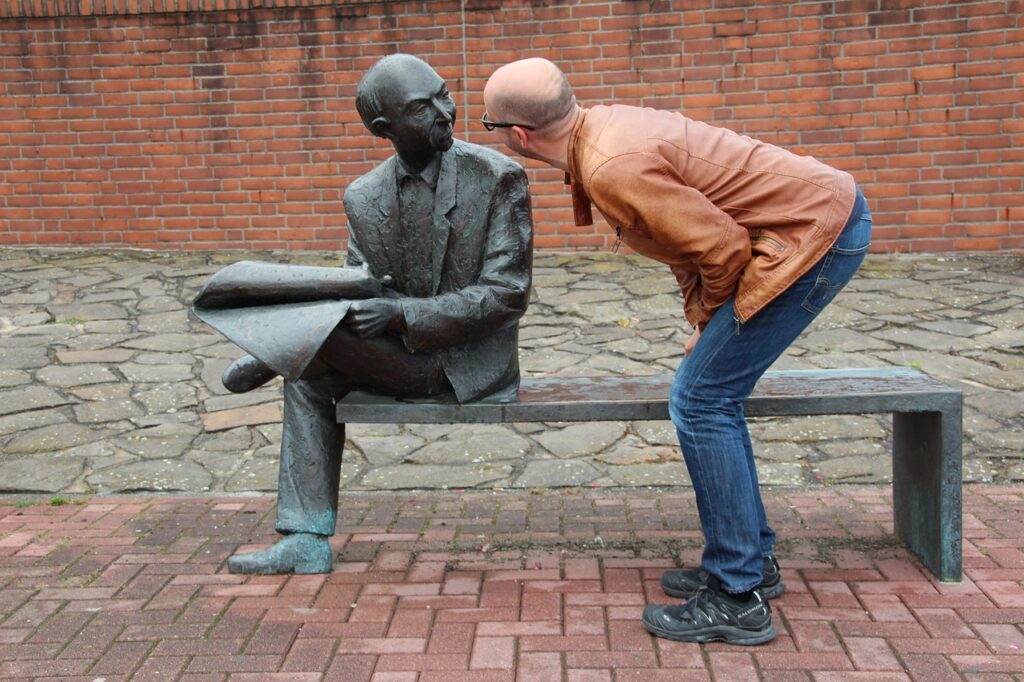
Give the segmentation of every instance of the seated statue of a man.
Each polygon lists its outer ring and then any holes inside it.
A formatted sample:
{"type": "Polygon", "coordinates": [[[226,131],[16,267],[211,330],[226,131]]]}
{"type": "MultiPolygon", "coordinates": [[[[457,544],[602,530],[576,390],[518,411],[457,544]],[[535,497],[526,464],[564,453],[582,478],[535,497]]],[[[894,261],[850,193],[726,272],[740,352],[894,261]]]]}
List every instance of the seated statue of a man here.
{"type": "MultiPolygon", "coordinates": [[[[339,323],[333,326],[297,376],[284,376],[284,408],[276,528],[284,537],[266,550],[233,555],[228,562],[230,572],[250,574],[330,572],[334,560],[327,540],[335,531],[341,458],[345,437],[344,425],[335,423],[335,402],[355,389],[402,398],[434,397],[461,402],[514,400],[519,386],[518,322],[527,307],[531,282],[532,220],[527,181],[523,169],[500,153],[452,138],[457,111],[443,79],[423,60],[398,53],[380,60],[364,75],[357,89],[356,107],[363,122],[372,134],[389,140],[397,153],[351,184],[343,199],[349,222],[349,244],[344,277],[324,275],[326,298],[350,297],[339,323]]],[[[249,341],[250,354],[235,361],[224,373],[224,384],[234,392],[249,391],[285,371],[260,357],[259,341],[249,341]]],[[[284,278],[302,277],[302,265],[284,278]]]]}

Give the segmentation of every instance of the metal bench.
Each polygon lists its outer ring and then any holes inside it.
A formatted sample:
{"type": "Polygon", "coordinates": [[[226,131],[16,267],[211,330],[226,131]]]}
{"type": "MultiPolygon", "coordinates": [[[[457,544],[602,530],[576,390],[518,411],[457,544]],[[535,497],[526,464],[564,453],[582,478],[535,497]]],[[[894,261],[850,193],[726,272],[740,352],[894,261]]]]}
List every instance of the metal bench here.
{"type": "MultiPolygon", "coordinates": [[[[766,373],[745,405],[747,416],[782,416],[893,413],[893,473],[894,525],[896,534],[941,581],[960,581],[962,572],[962,393],[916,370],[904,368],[776,371],[766,373]]],[[[336,406],[339,423],[466,423],[571,422],[668,419],[668,397],[672,376],[650,376],[542,377],[522,379],[518,402],[461,404],[402,400],[352,393],[336,406]]]]}

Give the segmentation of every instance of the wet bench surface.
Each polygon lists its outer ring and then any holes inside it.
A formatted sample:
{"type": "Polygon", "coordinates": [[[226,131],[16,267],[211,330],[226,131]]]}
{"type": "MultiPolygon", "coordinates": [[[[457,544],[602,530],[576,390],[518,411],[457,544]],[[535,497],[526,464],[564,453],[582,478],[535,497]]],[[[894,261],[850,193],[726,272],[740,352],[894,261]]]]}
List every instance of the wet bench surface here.
{"type": "MultiPolygon", "coordinates": [[[[894,526],[896,534],[940,580],[960,581],[962,570],[962,392],[914,369],[889,367],[862,369],[767,371],[744,406],[747,417],[891,413],[893,417],[893,470],[894,526]]],[[[336,406],[339,423],[463,423],[574,422],[628,420],[667,420],[671,375],[644,376],[538,377],[522,379],[518,402],[461,404],[424,401],[399,401],[391,398],[352,393],[336,406]]]]}

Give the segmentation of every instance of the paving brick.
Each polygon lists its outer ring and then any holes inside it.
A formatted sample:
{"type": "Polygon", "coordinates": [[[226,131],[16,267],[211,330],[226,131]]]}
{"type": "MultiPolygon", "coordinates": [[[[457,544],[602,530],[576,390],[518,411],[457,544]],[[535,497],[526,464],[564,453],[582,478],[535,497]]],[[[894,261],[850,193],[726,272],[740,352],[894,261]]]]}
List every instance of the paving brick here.
{"type": "Polygon", "coordinates": [[[841,672],[825,671],[815,671],[810,675],[815,682],[906,682],[910,679],[904,672],[855,671],[845,671],[841,672]]]}
{"type": "Polygon", "coordinates": [[[513,621],[519,618],[519,610],[515,608],[476,608],[472,609],[459,608],[445,610],[436,614],[436,622],[504,622],[513,621]]]}
{"type": "Polygon", "coordinates": [[[397,608],[394,613],[387,632],[389,638],[400,637],[414,637],[424,639],[429,638],[434,621],[435,612],[431,610],[419,609],[397,608]]]}
{"type": "Polygon", "coordinates": [[[1019,674],[1024,668],[1024,655],[955,655],[950,655],[950,660],[957,670],[964,674],[997,673],[1019,674]]]}
{"type": "Polygon", "coordinates": [[[235,656],[194,656],[188,665],[187,672],[191,673],[246,672],[276,671],[283,657],[275,655],[237,655],[235,656]]]}
{"type": "Polygon", "coordinates": [[[956,638],[973,637],[973,632],[955,610],[951,609],[925,608],[914,609],[917,619],[924,627],[931,637],[950,638],[956,638]]]}
{"type": "Polygon", "coordinates": [[[350,622],[389,622],[398,598],[391,596],[360,596],[355,603],[355,606],[349,617],[350,622]]]}
{"type": "Polygon", "coordinates": [[[820,652],[835,653],[844,651],[843,645],[830,627],[825,624],[815,621],[792,621],[788,627],[797,651],[804,653],[820,652]]]}
{"type": "Polygon", "coordinates": [[[386,654],[407,653],[411,654],[423,652],[426,646],[426,640],[421,638],[348,638],[339,643],[338,652],[348,654],[353,653],[386,654]]]}
{"type": "Polygon", "coordinates": [[[1018,581],[987,581],[978,583],[978,586],[992,602],[1001,608],[1024,608],[1024,590],[1018,581]]]}
{"type": "MultiPolygon", "coordinates": [[[[655,643],[662,666],[667,668],[687,670],[703,668],[704,664],[701,646],[690,643],[683,643],[659,639],[655,643]]],[[[645,667],[636,663],[626,663],[623,667],[645,667]]]]}
{"type": "Polygon", "coordinates": [[[605,633],[606,627],[604,618],[605,612],[601,607],[565,607],[564,612],[564,630],[566,635],[600,635],[605,633]]]}
{"type": "Polygon", "coordinates": [[[853,666],[849,658],[843,653],[827,653],[818,652],[814,653],[757,653],[758,664],[765,669],[790,669],[816,671],[837,671],[852,670],[853,666]]]}
{"type": "Polygon", "coordinates": [[[378,657],[370,655],[336,655],[333,660],[330,667],[324,677],[325,682],[370,682],[378,657]]]}
{"type": "Polygon", "coordinates": [[[510,670],[515,667],[516,645],[516,638],[510,637],[478,637],[474,639],[469,669],[489,669],[510,670]]]}
{"type": "Polygon", "coordinates": [[[715,679],[728,680],[750,680],[757,679],[758,674],[751,654],[743,653],[714,652],[708,654],[709,668],[715,679]]]}
{"type": "Polygon", "coordinates": [[[557,621],[533,621],[529,622],[482,622],[478,624],[477,631],[478,636],[528,636],[532,635],[547,636],[557,636],[561,634],[561,624],[557,621]]]}
{"type": "Polygon", "coordinates": [[[569,594],[565,595],[565,602],[567,606],[610,606],[643,605],[646,603],[642,593],[619,593],[569,594]]]}
{"type": "Polygon", "coordinates": [[[912,679],[932,682],[959,682],[963,679],[945,656],[938,654],[905,654],[900,657],[912,679]]]}
{"type": "Polygon", "coordinates": [[[371,679],[371,682],[415,682],[419,676],[418,672],[381,672],[375,673],[371,679]]]}
{"type": "Polygon", "coordinates": [[[27,640],[36,631],[31,628],[0,628],[0,644],[16,644],[27,640]]]}
{"type": "Polygon", "coordinates": [[[565,653],[566,665],[570,668],[593,668],[618,670],[624,668],[658,668],[658,658],[653,650],[648,652],[612,652],[590,651],[582,652],[570,651],[565,653]]]}
{"type": "Polygon", "coordinates": [[[612,671],[608,670],[568,669],[566,677],[566,682],[612,682],[612,671]]]}
{"type": "Polygon", "coordinates": [[[183,655],[179,656],[169,656],[153,655],[146,658],[134,673],[132,679],[145,680],[174,680],[182,673],[190,660],[190,656],[183,655]]]}
{"type": "Polygon", "coordinates": [[[595,558],[569,558],[564,561],[564,577],[568,580],[595,580],[600,579],[600,564],[595,558]]]}
{"type": "Polygon", "coordinates": [[[79,659],[63,658],[58,660],[39,660],[7,661],[0,664],[0,676],[4,679],[8,679],[20,677],[33,678],[51,676],[67,676],[83,674],[95,662],[91,659],[79,659]]]}
{"type": "Polygon", "coordinates": [[[557,592],[552,593],[544,592],[530,592],[527,584],[521,600],[520,619],[524,621],[548,621],[560,619],[562,614],[562,595],[557,592]]]}
{"type": "Polygon", "coordinates": [[[55,657],[62,647],[60,643],[50,642],[44,643],[29,643],[6,645],[0,646],[0,659],[7,660],[40,660],[55,657]]]}
{"type": "Polygon", "coordinates": [[[920,638],[906,638],[894,637],[889,640],[890,644],[897,653],[942,653],[981,654],[990,652],[988,647],[978,639],[920,638]]]}
{"type": "Polygon", "coordinates": [[[761,679],[767,682],[811,682],[812,676],[810,672],[789,670],[770,670],[761,672],[761,679]]]}
{"type": "Polygon", "coordinates": [[[448,623],[437,623],[433,628],[428,641],[427,652],[432,654],[445,653],[470,654],[472,648],[476,627],[473,623],[455,622],[448,623]]]}
{"type": "Polygon", "coordinates": [[[164,640],[157,643],[152,653],[156,656],[228,656],[241,654],[244,643],[244,639],[217,638],[219,639],[164,640]]]}
{"type": "Polygon", "coordinates": [[[83,612],[63,612],[57,617],[51,618],[36,630],[28,641],[33,643],[50,642],[58,642],[63,643],[74,637],[92,618],[94,614],[83,612]]]}
{"type": "Polygon", "coordinates": [[[460,575],[450,575],[445,578],[442,590],[442,594],[447,595],[479,595],[481,591],[481,577],[479,574],[472,573],[460,575]]]}
{"type": "Polygon", "coordinates": [[[523,636],[518,639],[520,652],[531,651],[607,651],[607,638],[594,636],[546,636],[542,637],[530,636],[523,636]]]}
{"type": "Polygon", "coordinates": [[[906,606],[902,600],[901,595],[883,594],[860,594],[859,599],[864,608],[870,615],[873,620],[881,622],[901,622],[912,624],[916,622],[915,615],[906,606]]]}
{"type": "Polygon", "coordinates": [[[857,670],[866,671],[902,671],[902,665],[893,653],[886,640],[882,638],[860,637],[845,637],[843,640],[849,656],[857,670]]]}
{"type": "Polygon", "coordinates": [[[820,606],[826,608],[857,608],[861,604],[845,582],[833,581],[808,581],[807,586],[820,606]]]}
{"type": "Polygon", "coordinates": [[[492,580],[482,583],[478,606],[489,608],[502,607],[518,607],[520,600],[521,584],[517,581],[501,581],[492,580]]]}
{"type": "Polygon", "coordinates": [[[336,645],[336,640],[332,638],[308,638],[304,637],[294,640],[279,670],[289,672],[324,672],[329,668],[336,645]]]}
{"type": "Polygon", "coordinates": [[[519,656],[517,672],[517,678],[524,680],[529,680],[533,682],[562,682],[563,674],[561,657],[556,653],[524,653],[519,656]]]}
{"type": "Polygon", "coordinates": [[[488,670],[471,670],[469,671],[425,671],[419,675],[417,682],[513,682],[517,679],[511,670],[500,671],[488,670]]]}
{"type": "Polygon", "coordinates": [[[376,671],[380,672],[403,671],[464,671],[468,669],[469,656],[456,654],[399,654],[382,654],[377,661],[376,671]]]}

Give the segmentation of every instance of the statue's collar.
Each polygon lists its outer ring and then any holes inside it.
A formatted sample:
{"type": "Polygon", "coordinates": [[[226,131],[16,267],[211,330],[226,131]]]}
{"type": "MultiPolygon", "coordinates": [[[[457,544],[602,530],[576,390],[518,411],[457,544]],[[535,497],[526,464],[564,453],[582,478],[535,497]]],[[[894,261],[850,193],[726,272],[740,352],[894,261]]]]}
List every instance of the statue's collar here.
{"type": "Polygon", "coordinates": [[[396,178],[400,189],[404,180],[409,177],[423,179],[432,189],[436,189],[438,179],[440,172],[443,153],[439,153],[421,170],[417,171],[409,168],[400,157],[397,158],[396,171],[396,178]]]}

